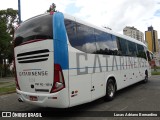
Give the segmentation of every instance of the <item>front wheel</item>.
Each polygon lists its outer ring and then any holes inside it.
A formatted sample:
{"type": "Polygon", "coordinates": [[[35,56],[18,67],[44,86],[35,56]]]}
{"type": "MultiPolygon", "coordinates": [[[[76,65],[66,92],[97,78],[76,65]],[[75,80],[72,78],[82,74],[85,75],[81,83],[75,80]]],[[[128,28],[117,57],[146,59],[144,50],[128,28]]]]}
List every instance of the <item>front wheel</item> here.
{"type": "Polygon", "coordinates": [[[142,81],[145,83],[149,82],[148,81],[148,75],[145,75],[145,79],[142,81]]]}
{"type": "Polygon", "coordinates": [[[148,81],[148,72],[146,70],[145,75],[145,79],[142,81],[145,83],[149,82],[148,81]]]}
{"type": "Polygon", "coordinates": [[[111,79],[109,79],[107,83],[106,90],[105,100],[110,101],[114,99],[116,88],[115,90],[116,86],[115,88],[115,82],[111,79]]]}

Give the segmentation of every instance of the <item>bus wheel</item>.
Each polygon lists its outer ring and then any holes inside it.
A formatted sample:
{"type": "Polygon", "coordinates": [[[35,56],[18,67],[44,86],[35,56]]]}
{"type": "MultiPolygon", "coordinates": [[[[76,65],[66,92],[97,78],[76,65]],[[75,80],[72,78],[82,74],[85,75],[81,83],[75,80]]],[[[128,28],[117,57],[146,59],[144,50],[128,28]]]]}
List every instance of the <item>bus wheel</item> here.
{"type": "Polygon", "coordinates": [[[145,79],[142,81],[145,83],[149,82],[148,81],[148,72],[146,70],[145,75],[145,79]]]}
{"type": "Polygon", "coordinates": [[[107,83],[106,90],[105,100],[108,101],[110,101],[114,99],[115,93],[115,84],[113,80],[111,79],[109,79],[107,83]]]}

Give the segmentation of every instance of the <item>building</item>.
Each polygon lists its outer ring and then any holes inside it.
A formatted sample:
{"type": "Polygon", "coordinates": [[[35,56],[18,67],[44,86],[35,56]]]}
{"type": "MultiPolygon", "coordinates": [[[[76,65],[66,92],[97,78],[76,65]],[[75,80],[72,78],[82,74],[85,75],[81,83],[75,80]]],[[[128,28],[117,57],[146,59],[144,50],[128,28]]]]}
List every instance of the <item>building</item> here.
{"type": "Polygon", "coordinates": [[[143,32],[142,32],[137,29],[133,27],[126,26],[123,30],[123,34],[131,37],[140,41],[144,43],[144,36],[143,32]]]}
{"type": "Polygon", "coordinates": [[[148,31],[145,31],[145,39],[147,43],[148,47],[149,50],[153,52],[154,58],[156,65],[156,66],[160,66],[160,51],[158,38],[158,34],[156,30],[155,31],[151,25],[149,28],[148,26],[148,31]]]}
{"type": "Polygon", "coordinates": [[[158,53],[159,52],[159,48],[158,35],[156,29],[155,31],[151,25],[149,28],[148,26],[148,31],[145,31],[145,39],[147,43],[148,47],[148,49],[154,53],[158,53]]]}

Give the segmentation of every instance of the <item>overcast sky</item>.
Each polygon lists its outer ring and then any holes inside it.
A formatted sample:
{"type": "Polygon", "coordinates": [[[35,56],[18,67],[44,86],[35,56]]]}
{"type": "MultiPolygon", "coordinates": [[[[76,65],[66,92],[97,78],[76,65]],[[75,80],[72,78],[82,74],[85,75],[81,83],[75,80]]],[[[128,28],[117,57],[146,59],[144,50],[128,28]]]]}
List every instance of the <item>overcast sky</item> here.
{"type": "MultiPolygon", "coordinates": [[[[102,26],[106,26],[112,28],[112,30],[117,32],[122,33],[123,28],[126,26],[133,26],[135,27],[144,33],[147,29],[147,27],[151,26],[151,24],[154,28],[154,29],[158,31],[158,38],[160,38],[160,0],[21,0],[21,9],[22,9],[21,13],[22,19],[23,21],[29,18],[39,14],[45,13],[46,11],[52,3],[55,3],[58,11],[70,14],[79,18],[83,20],[102,27],[102,26]]],[[[9,8],[18,9],[18,0],[0,0],[0,9],[4,9],[9,8]]]]}

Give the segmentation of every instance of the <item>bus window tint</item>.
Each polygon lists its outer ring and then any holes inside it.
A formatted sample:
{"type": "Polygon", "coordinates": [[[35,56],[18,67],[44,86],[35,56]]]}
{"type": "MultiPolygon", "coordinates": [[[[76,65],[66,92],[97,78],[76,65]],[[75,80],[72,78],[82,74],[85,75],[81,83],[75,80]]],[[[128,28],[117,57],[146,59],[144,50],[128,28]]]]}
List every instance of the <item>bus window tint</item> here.
{"type": "Polygon", "coordinates": [[[146,56],[144,48],[142,45],[137,44],[137,48],[138,52],[137,57],[145,58],[146,60],[146,56]]]}
{"type": "Polygon", "coordinates": [[[148,61],[151,61],[152,59],[149,51],[147,51],[147,55],[148,61]]]}
{"type": "Polygon", "coordinates": [[[120,46],[121,52],[121,54],[124,56],[128,56],[128,45],[127,40],[120,38],[119,39],[120,46]]]}
{"type": "Polygon", "coordinates": [[[94,33],[94,29],[90,27],[77,23],[76,23],[73,21],[69,20],[65,20],[65,24],[69,40],[70,43],[72,47],[73,47],[81,51],[88,53],[96,53],[96,49],[97,51],[96,47],[94,33]]]}
{"type": "Polygon", "coordinates": [[[114,56],[115,55],[119,55],[118,48],[118,47],[117,43],[118,45],[117,41],[117,37],[114,35],[112,35],[113,48],[112,48],[114,56]]]}
{"type": "Polygon", "coordinates": [[[66,18],[65,23],[65,25],[68,36],[69,41],[72,46],[76,48],[76,45],[78,41],[77,42],[76,33],[76,25],[74,21],[68,20],[66,18]]]}
{"type": "Polygon", "coordinates": [[[112,40],[111,35],[105,32],[99,30],[95,30],[96,41],[97,45],[97,52],[95,53],[100,54],[113,55],[113,50],[114,46],[112,40]]]}
{"type": "Polygon", "coordinates": [[[20,26],[15,32],[15,47],[23,43],[24,42],[31,41],[29,40],[42,39],[53,39],[53,30],[51,26],[52,26],[52,16],[48,14],[46,15],[37,17],[27,21],[23,23],[20,26]]]}
{"type": "Polygon", "coordinates": [[[77,47],[78,49],[87,53],[95,53],[97,51],[95,41],[94,33],[94,29],[90,27],[77,23],[77,42],[78,40],[77,45],[77,47]]]}
{"type": "Polygon", "coordinates": [[[128,44],[129,56],[136,56],[137,54],[136,44],[130,41],[128,41],[128,44]]]}
{"type": "Polygon", "coordinates": [[[114,35],[108,33],[85,25],[69,20],[66,19],[65,22],[66,29],[71,46],[79,50],[87,53],[98,54],[112,55],[127,56],[138,57],[145,58],[146,60],[146,56],[145,51],[143,46],[127,40],[123,38],[117,37],[114,35]]]}
{"type": "Polygon", "coordinates": [[[117,47],[118,51],[117,55],[121,56],[122,54],[122,50],[120,42],[120,38],[118,36],[116,40],[117,44],[117,47]]]}

